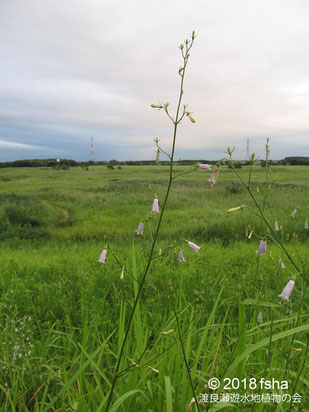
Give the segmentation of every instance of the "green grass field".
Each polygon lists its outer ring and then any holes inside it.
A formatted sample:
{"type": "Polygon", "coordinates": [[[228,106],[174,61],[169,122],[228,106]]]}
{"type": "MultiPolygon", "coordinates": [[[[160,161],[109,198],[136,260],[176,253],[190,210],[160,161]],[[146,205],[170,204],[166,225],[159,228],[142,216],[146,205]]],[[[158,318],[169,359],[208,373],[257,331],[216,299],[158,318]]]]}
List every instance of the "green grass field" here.
{"type": "MultiPolygon", "coordinates": [[[[269,185],[265,183],[266,169],[256,165],[253,171],[251,187],[272,225],[278,220],[280,228],[279,237],[304,276],[297,272],[293,264],[270,238],[266,225],[246,208],[228,214],[227,209],[243,205],[255,208],[252,200],[231,169],[222,166],[216,186],[212,189],[208,181],[210,173],[203,170],[180,176],[173,183],[150,272],[135,312],[116,388],[112,411],[185,411],[193,396],[192,384],[197,395],[256,394],[301,394],[301,403],[234,403],[223,397],[221,403],[199,404],[200,410],[215,410],[268,411],[309,410],[308,344],[309,340],[308,288],[304,279],[309,273],[308,229],[303,226],[309,218],[309,166],[273,166],[269,185]],[[206,384],[212,376],[224,383],[235,377],[246,384],[253,378],[288,382],[288,389],[246,388],[220,388],[216,391],[209,389],[206,384]],[[290,279],[296,280],[290,302],[279,303],[282,290],[290,279]],[[256,253],[261,239],[266,236],[269,240],[266,254],[260,257],[256,253]],[[193,242],[202,247],[197,255],[185,242],[193,242]],[[178,250],[183,250],[185,262],[178,263],[178,250]],[[257,322],[258,312],[262,312],[262,322],[257,322]],[[291,218],[291,212],[296,208],[296,216],[291,218]],[[279,258],[286,267],[281,269],[279,258]]],[[[0,235],[1,353],[0,402],[2,411],[104,411],[115,365],[129,316],[148,257],[158,218],[150,213],[153,199],[157,197],[162,202],[168,180],[169,168],[164,166],[122,166],[121,170],[109,170],[103,166],[93,166],[87,171],[77,167],[66,171],[44,168],[22,168],[0,169],[0,235]],[[103,248],[109,248],[104,266],[97,262],[103,248]],[[141,237],[135,232],[140,221],[146,223],[141,237]],[[124,278],[119,279],[124,266],[124,278]]],[[[175,165],[175,174],[187,171],[189,167],[175,165]]],[[[238,171],[246,179],[250,168],[244,167],[238,171]]],[[[199,411],[194,403],[189,411],[199,411]]]]}

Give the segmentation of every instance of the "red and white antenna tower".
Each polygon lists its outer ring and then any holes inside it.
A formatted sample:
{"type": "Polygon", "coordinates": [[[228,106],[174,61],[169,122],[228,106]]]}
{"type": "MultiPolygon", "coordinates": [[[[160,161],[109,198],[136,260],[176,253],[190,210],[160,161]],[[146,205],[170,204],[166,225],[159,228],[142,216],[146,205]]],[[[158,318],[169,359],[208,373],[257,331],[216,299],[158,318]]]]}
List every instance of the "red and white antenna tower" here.
{"type": "Polygon", "coordinates": [[[249,136],[247,139],[246,155],[245,161],[246,159],[248,161],[250,157],[249,148],[249,136]]]}
{"type": "Polygon", "coordinates": [[[93,146],[93,137],[91,137],[91,148],[90,157],[90,161],[93,161],[94,163],[95,160],[93,146]]]}

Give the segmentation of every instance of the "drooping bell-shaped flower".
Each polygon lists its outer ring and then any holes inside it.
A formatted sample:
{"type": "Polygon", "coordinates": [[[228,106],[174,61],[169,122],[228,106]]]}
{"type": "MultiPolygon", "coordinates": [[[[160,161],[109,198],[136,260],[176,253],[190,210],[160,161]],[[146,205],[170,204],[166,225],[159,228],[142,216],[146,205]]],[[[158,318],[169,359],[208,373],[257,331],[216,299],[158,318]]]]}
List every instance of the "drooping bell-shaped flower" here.
{"type": "Polygon", "coordinates": [[[124,267],[123,267],[121,272],[120,279],[122,280],[124,277],[124,267]]]}
{"type": "Polygon", "coordinates": [[[292,292],[295,285],[295,281],[291,280],[290,280],[285,287],[282,292],[279,296],[284,302],[284,300],[289,301],[289,298],[292,292]]]}
{"type": "Polygon", "coordinates": [[[157,198],[156,197],[153,201],[152,208],[151,212],[155,214],[158,213],[159,213],[159,203],[157,198]]]}
{"type": "Polygon", "coordinates": [[[107,250],[105,248],[101,253],[100,258],[99,256],[98,262],[104,264],[106,259],[107,250]]]}
{"type": "Polygon", "coordinates": [[[219,167],[216,167],[212,173],[209,180],[212,184],[213,185],[215,184],[219,173],[219,169],[220,171],[219,167]]]}
{"type": "Polygon", "coordinates": [[[159,164],[160,158],[160,149],[157,150],[156,160],[156,164],[159,164]]]}
{"type": "Polygon", "coordinates": [[[304,228],[308,230],[309,227],[308,222],[306,219],[304,226],[304,228]]]}
{"type": "Polygon", "coordinates": [[[200,169],[209,170],[211,170],[211,165],[209,164],[199,164],[200,169]]]}
{"type": "Polygon", "coordinates": [[[275,231],[279,231],[280,230],[279,227],[278,223],[276,220],[274,224],[274,229],[275,231]]]}
{"type": "Polygon", "coordinates": [[[188,246],[190,246],[197,254],[198,252],[200,248],[200,247],[195,244],[195,243],[188,241],[188,246]]]}
{"type": "Polygon", "coordinates": [[[291,212],[291,217],[295,217],[297,210],[298,209],[294,209],[292,213],[291,212]]]}
{"type": "Polygon", "coordinates": [[[183,254],[182,250],[181,252],[180,250],[178,253],[178,261],[180,262],[184,262],[185,260],[183,254]]]}
{"type": "Polygon", "coordinates": [[[263,240],[262,240],[259,245],[259,247],[257,253],[258,253],[260,257],[264,254],[266,253],[267,245],[267,241],[263,240]]]}
{"type": "Polygon", "coordinates": [[[263,313],[259,312],[257,318],[257,322],[262,323],[262,314],[263,313]]]}
{"type": "Polygon", "coordinates": [[[185,410],[185,412],[190,412],[188,411],[192,408],[191,407],[195,402],[195,398],[193,397],[187,406],[185,410]]]}
{"type": "Polygon", "coordinates": [[[140,222],[136,231],[137,235],[141,235],[143,234],[144,224],[143,222],[140,222]]]}
{"type": "Polygon", "coordinates": [[[281,269],[285,269],[286,268],[281,258],[280,257],[279,262],[281,269]]]}

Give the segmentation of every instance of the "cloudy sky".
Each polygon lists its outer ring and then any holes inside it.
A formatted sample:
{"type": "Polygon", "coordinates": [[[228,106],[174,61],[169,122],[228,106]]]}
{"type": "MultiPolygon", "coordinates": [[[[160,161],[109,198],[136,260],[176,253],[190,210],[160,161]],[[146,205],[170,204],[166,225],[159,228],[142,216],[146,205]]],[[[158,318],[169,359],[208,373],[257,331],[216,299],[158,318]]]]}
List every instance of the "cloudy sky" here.
{"type": "Polygon", "coordinates": [[[186,75],[184,101],[196,120],[194,125],[187,119],[180,125],[175,158],[214,159],[222,157],[228,145],[236,147],[235,158],[245,158],[247,136],[250,138],[250,150],[263,157],[266,138],[270,138],[272,159],[280,159],[289,155],[309,155],[309,2],[305,0],[187,0],[0,0],[0,161],[29,158],[61,157],[87,161],[90,157],[90,136],[94,137],[95,160],[151,159],[156,155],[152,138],[159,137],[165,150],[169,151],[173,126],[163,112],[151,109],[150,103],[170,102],[171,111],[175,109],[179,91],[180,43],[195,30],[197,37],[191,54],[186,75]]]}

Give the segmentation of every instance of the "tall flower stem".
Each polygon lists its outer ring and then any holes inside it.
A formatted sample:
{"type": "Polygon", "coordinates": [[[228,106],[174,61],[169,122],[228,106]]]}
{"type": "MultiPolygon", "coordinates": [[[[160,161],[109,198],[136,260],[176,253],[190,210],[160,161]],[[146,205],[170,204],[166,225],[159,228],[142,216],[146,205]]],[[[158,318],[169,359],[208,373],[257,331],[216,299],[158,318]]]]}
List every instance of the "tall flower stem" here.
{"type": "Polygon", "coordinates": [[[285,254],[299,274],[302,276],[307,285],[309,285],[309,280],[306,275],[298,266],[287,250],[269,222],[266,217],[262,207],[258,203],[251,189],[238,172],[234,166],[232,159],[227,159],[228,163],[232,168],[234,172],[240,180],[248,192],[255,205],[258,210],[260,217],[265,223],[274,241],[278,246],[285,254]]]}
{"type": "Polygon", "coordinates": [[[180,46],[183,59],[183,67],[178,71],[181,78],[179,98],[175,118],[174,120],[168,113],[168,102],[164,105],[153,105],[151,106],[159,109],[163,108],[168,116],[172,121],[174,125],[172,149],[170,157],[170,167],[169,180],[164,200],[162,206],[153,240],[148,259],[141,281],[139,283],[139,287],[136,296],[128,321],[125,334],[114,371],[112,379],[112,385],[109,393],[105,411],[108,412],[110,408],[116,384],[119,377],[119,370],[124,351],[131,327],[132,321],[148,274],[150,269],[152,260],[162,221],[169,195],[173,178],[174,157],[178,125],[186,114],[190,117],[188,112],[186,112],[186,105],[184,108],[182,115],[180,115],[180,110],[184,89],[183,91],[184,78],[189,56],[189,52],[193,44],[195,37],[195,33],[193,32],[190,40],[185,40],[185,44],[180,46]]]}

